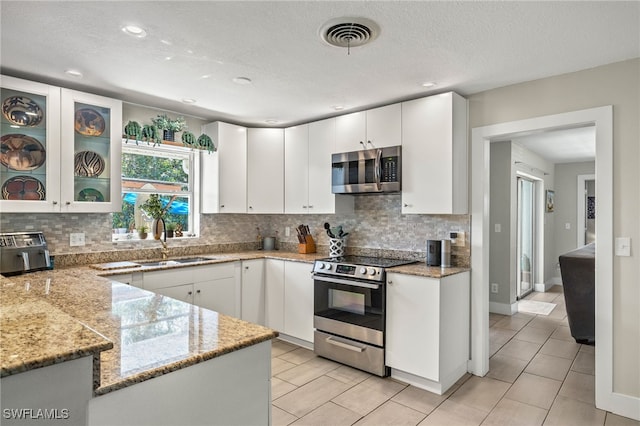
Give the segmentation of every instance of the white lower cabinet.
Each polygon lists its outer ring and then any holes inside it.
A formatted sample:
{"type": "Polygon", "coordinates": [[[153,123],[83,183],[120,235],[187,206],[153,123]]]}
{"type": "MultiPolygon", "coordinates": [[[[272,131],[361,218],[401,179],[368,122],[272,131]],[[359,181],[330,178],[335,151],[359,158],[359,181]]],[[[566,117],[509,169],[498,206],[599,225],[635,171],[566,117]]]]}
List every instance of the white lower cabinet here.
{"type": "Polygon", "coordinates": [[[265,281],[265,325],[270,328],[277,330],[281,332],[284,330],[284,267],[285,261],[273,259],[265,259],[265,271],[264,275],[265,281]]]}
{"type": "Polygon", "coordinates": [[[307,263],[271,259],[267,259],[265,265],[265,325],[284,334],[283,338],[291,337],[299,343],[311,345],[313,341],[313,280],[311,275],[312,265],[307,263]]]}
{"type": "Polygon", "coordinates": [[[284,333],[307,342],[313,342],[314,334],[313,320],[314,310],[314,293],[313,280],[311,275],[312,265],[307,263],[295,262],[285,262],[284,269],[284,333]]]}
{"type": "Polygon", "coordinates": [[[439,394],[443,393],[467,372],[467,362],[469,358],[470,300],[470,280],[468,271],[437,279],[388,272],[387,277],[386,363],[392,370],[392,377],[439,394]]]}
{"type": "Polygon", "coordinates": [[[254,323],[265,325],[265,290],[264,271],[265,259],[254,259],[252,260],[246,260],[242,261],[242,286],[241,309],[241,319],[254,323]]]}
{"type": "Polygon", "coordinates": [[[240,317],[241,311],[241,285],[240,262],[232,262],[228,263],[196,266],[157,271],[143,272],[143,288],[164,295],[231,316],[240,317]]]}

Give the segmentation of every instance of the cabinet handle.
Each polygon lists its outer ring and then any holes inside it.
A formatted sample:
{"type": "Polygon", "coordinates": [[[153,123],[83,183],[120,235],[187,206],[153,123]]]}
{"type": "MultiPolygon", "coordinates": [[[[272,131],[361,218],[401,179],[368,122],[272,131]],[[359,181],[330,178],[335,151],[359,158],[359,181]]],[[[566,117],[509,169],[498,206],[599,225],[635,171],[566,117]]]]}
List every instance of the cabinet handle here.
{"type": "Polygon", "coordinates": [[[367,144],[369,144],[373,147],[375,148],[375,147],[371,141],[369,140],[368,139],[367,144]]]}
{"type": "Polygon", "coordinates": [[[358,142],[365,148],[366,148],[365,143],[362,141],[358,142]]]}
{"type": "Polygon", "coordinates": [[[57,205],[59,203],[57,201],[53,201],[53,205],[57,205]]]}
{"type": "Polygon", "coordinates": [[[222,208],[223,208],[226,206],[224,205],[219,206],[222,208]]]}
{"type": "Polygon", "coordinates": [[[187,294],[189,295],[187,296],[190,296],[194,293],[191,291],[190,290],[187,294]]]}
{"type": "Polygon", "coordinates": [[[387,283],[389,285],[393,285],[393,281],[392,280],[388,280],[387,283]]]}
{"type": "Polygon", "coordinates": [[[201,292],[201,291],[199,288],[196,292],[196,294],[200,294],[201,292]]]}
{"type": "Polygon", "coordinates": [[[308,208],[311,209],[313,208],[313,205],[309,205],[308,208]]]}
{"type": "Polygon", "coordinates": [[[253,207],[251,206],[249,206],[249,209],[253,209],[253,207]]]}
{"type": "Polygon", "coordinates": [[[304,205],[301,207],[304,209],[308,208],[308,206],[304,205]]]}
{"type": "Polygon", "coordinates": [[[70,205],[72,203],[70,201],[66,201],[65,203],[66,205],[70,205]]]}
{"type": "Polygon", "coordinates": [[[249,266],[245,266],[245,270],[248,270],[249,268],[249,266]]]}
{"type": "Polygon", "coordinates": [[[406,203],[404,203],[403,206],[406,207],[411,207],[411,205],[406,203]]]}

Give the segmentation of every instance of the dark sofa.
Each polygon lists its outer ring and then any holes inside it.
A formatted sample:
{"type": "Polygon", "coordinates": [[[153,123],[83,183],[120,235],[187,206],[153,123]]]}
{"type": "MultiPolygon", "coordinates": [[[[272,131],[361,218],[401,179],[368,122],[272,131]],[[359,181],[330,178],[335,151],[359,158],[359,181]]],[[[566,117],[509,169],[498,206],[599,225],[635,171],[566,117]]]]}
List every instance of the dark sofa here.
{"type": "Polygon", "coordinates": [[[572,337],[579,343],[594,345],[595,341],[595,242],[559,256],[560,267],[564,291],[564,295],[568,321],[572,337]]]}

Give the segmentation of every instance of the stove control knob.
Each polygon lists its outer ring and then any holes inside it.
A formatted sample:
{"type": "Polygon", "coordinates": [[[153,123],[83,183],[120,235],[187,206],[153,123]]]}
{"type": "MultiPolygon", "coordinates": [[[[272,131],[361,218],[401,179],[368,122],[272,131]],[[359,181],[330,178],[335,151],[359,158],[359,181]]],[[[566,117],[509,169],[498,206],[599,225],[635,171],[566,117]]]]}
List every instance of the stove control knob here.
{"type": "Polygon", "coordinates": [[[331,270],[332,268],[332,266],[329,262],[327,265],[326,263],[326,268],[327,270],[331,270]]]}
{"type": "Polygon", "coordinates": [[[360,274],[365,275],[366,275],[367,271],[368,270],[364,267],[363,266],[360,270],[360,274]]]}
{"type": "Polygon", "coordinates": [[[374,268],[369,268],[368,271],[369,275],[375,275],[376,271],[374,268]]]}
{"type": "Polygon", "coordinates": [[[324,263],[319,262],[317,265],[318,269],[324,269],[325,266],[324,263]]]}

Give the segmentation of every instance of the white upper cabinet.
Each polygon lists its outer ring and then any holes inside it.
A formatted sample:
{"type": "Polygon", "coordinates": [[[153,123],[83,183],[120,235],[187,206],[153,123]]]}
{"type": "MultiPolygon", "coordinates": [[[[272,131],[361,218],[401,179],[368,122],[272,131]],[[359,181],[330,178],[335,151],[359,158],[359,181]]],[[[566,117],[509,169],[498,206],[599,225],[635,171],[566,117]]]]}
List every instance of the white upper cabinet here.
{"type": "Polygon", "coordinates": [[[284,130],[272,128],[252,128],[248,130],[247,161],[247,213],[284,213],[284,130]]]}
{"type": "Polygon", "coordinates": [[[366,111],[367,149],[402,145],[402,125],[401,104],[398,103],[373,109],[366,111]]]}
{"type": "Polygon", "coordinates": [[[215,122],[205,125],[203,131],[211,136],[217,148],[217,152],[213,153],[201,152],[201,213],[246,213],[247,209],[247,128],[222,122],[215,122]]]}
{"type": "Polygon", "coordinates": [[[467,191],[468,186],[467,143],[467,101],[456,93],[450,92],[428,97],[402,103],[402,213],[437,214],[466,214],[468,210],[467,191]]]}
{"type": "Polygon", "coordinates": [[[331,189],[331,157],[335,144],[335,119],[329,119],[285,129],[285,213],[315,213],[330,214],[336,212],[336,198],[331,189]]]}
{"type": "Polygon", "coordinates": [[[61,212],[120,212],[122,207],[121,184],[122,116],[122,105],[121,101],[62,88],[61,97],[61,138],[63,142],[61,148],[61,212]]]}
{"type": "Polygon", "coordinates": [[[309,209],[309,125],[305,124],[285,129],[284,161],[285,173],[284,191],[285,213],[307,213],[309,209]]]}
{"type": "Polygon", "coordinates": [[[69,90],[34,82],[2,76],[1,86],[2,115],[1,122],[2,146],[2,160],[0,166],[0,206],[3,212],[104,212],[121,211],[121,186],[120,175],[122,122],[122,110],[121,101],[69,90]]]}
{"type": "Polygon", "coordinates": [[[349,196],[336,199],[336,196],[332,193],[331,180],[331,157],[335,148],[336,126],[336,120],[334,118],[325,120],[309,123],[309,159],[308,163],[309,181],[308,185],[309,197],[309,213],[333,214],[345,210],[353,210],[353,198],[349,196]]]}
{"type": "Polygon", "coordinates": [[[393,104],[369,110],[344,115],[336,117],[336,142],[334,152],[347,152],[359,150],[401,145],[402,140],[401,127],[401,104],[393,104]]]}

